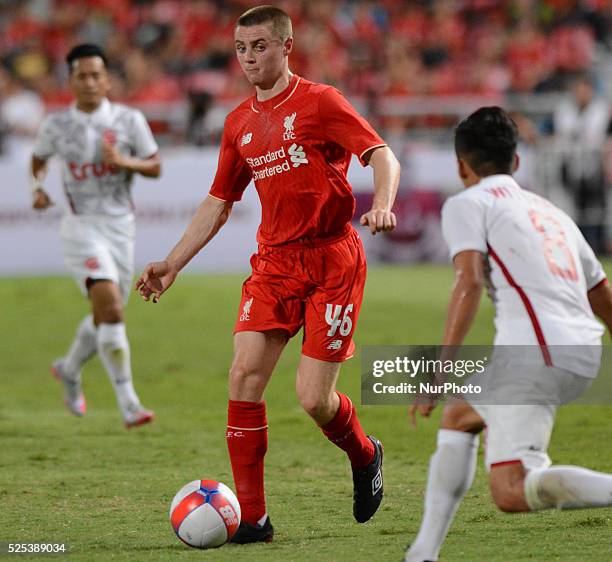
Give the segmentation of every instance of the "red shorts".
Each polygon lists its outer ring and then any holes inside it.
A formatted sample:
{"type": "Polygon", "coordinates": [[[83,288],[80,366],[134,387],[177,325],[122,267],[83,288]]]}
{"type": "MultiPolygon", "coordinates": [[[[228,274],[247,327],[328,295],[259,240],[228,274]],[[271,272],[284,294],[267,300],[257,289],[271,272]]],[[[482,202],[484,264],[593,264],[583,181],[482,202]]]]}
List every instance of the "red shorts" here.
{"type": "Polygon", "coordinates": [[[279,247],[261,246],[251,259],[252,275],[243,283],[241,303],[234,332],[249,331],[260,332],[275,329],[284,329],[292,337],[304,326],[302,353],[307,356],[325,361],[340,362],[352,357],[355,347],[352,339],[361,305],[366,276],[366,262],[362,243],[356,231],[351,227],[347,234],[309,247],[288,245],[279,247]]]}

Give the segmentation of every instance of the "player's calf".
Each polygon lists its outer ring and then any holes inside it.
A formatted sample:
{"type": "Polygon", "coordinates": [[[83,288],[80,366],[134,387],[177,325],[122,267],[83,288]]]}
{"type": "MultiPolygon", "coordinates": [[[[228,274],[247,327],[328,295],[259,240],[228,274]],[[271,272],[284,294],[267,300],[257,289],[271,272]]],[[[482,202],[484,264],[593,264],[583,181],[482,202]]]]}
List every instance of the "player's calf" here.
{"type": "Polygon", "coordinates": [[[547,468],[530,470],[526,476],[524,483],[525,500],[531,510],[537,510],[550,508],[571,509],[612,506],[612,474],[597,472],[580,467],[559,465],[547,468]]]}
{"type": "Polygon", "coordinates": [[[265,529],[256,527],[265,523],[266,509],[264,486],[264,458],[267,451],[268,441],[266,409],[265,402],[252,402],[229,400],[228,405],[228,420],[226,438],[237,496],[242,510],[241,519],[241,528],[232,542],[242,542],[244,533],[247,538],[267,536],[265,529]]]}

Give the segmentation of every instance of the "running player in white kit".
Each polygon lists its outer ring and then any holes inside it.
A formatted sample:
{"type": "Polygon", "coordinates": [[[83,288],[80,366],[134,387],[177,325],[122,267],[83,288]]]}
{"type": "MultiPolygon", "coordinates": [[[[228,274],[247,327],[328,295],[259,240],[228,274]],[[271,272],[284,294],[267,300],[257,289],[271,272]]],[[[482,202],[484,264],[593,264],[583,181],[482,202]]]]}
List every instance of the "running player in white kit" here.
{"type": "MultiPolygon", "coordinates": [[[[455,281],[450,300],[443,342],[444,346],[461,346],[474,320],[485,282],[492,293],[495,306],[496,349],[510,350],[510,357],[496,364],[493,359],[490,372],[496,384],[487,398],[450,403],[444,409],[435,452],[430,461],[423,520],[418,534],[405,556],[405,562],[438,561],[438,554],[460,502],[474,479],[479,433],[487,426],[487,440],[485,458],[493,501],[504,512],[523,512],[551,508],[561,509],[612,506],[612,476],[573,466],[552,465],[547,453],[557,405],[575,398],[588,387],[600,368],[602,326],[595,318],[593,312],[612,329],[612,294],[603,269],[571,218],[546,200],[521,188],[511,175],[518,168],[516,125],[500,107],[484,107],[463,120],[456,129],[455,144],[460,177],[467,190],[448,199],[442,211],[443,232],[453,258],[455,281]],[[543,380],[551,403],[505,402],[498,388],[520,390],[524,396],[538,391],[543,380]],[[525,366],[519,351],[496,346],[518,346],[536,351],[538,363],[525,366]]],[[[435,397],[411,407],[411,415],[429,416],[437,401],[435,397]]]]}
{"type": "Polygon", "coordinates": [[[57,154],[63,161],[62,180],[69,207],[62,219],[60,233],[66,263],[84,293],[90,300],[92,313],[83,319],[67,354],[53,363],[52,372],[64,384],[64,400],[70,412],[80,417],[85,414],[86,406],[81,387],[81,368],[97,351],[112,383],[123,419],[128,428],[152,422],[154,414],[142,406],[133,388],[129,345],[122,311],[128,299],[133,271],[134,235],[134,217],[130,191],[131,180],[134,173],[153,178],[159,177],[161,168],[157,144],[142,113],[123,105],[112,103],[106,98],[110,85],[104,52],[97,45],[83,44],[73,48],[67,56],[71,88],[77,101],[67,110],[49,115],[41,125],[31,161],[33,209],[43,210],[54,204],[42,187],[49,157],[57,154]]]}

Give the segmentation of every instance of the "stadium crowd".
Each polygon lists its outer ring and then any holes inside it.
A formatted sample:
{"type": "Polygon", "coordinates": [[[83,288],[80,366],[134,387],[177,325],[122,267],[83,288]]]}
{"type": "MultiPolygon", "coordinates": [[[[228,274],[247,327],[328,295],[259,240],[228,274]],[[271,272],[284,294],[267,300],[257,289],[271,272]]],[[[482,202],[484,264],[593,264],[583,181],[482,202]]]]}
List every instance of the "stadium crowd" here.
{"type": "MultiPolygon", "coordinates": [[[[607,0],[427,0],[413,1],[391,0],[280,0],[277,4],[291,14],[297,39],[291,68],[310,79],[335,85],[349,95],[494,95],[510,92],[537,92],[563,89],[565,76],[591,68],[599,53],[606,53],[612,44],[610,33],[611,3],[607,0]]],[[[112,98],[140,106],[189,100],[194,112],[204,112],[212,100],[232,100],[251,94],[234,58],[233,31],[236,16],[255,3],[249,0],[5,0],[0,3],[0,97],[4,102],[4,120],[12,131],[31,133],[44,109],[66,105],[71,99],[64,60],[67,49],[80,41],[102,44],[108,54],[113,81],[112,98]]]]}

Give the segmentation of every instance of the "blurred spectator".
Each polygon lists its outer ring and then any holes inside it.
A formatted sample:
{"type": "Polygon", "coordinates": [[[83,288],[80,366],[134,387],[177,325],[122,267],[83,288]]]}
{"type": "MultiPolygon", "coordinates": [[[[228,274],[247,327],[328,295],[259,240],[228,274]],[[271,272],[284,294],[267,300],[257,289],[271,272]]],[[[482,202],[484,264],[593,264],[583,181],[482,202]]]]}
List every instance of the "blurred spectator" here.
{"type": "Polygon", "coordinates": [[[171,102],[181,100],[183,95],[179,82],[176,78],[164,72],[161,62],[153,57],[146,57],[141,50],[133,50],[125,61],[125,72],[128,88],[127,93],[130,103],[141,106],[158,102],[171,102]]]}
{"type": "Polygon", "coordinates": [[[0,68],[0,120],[3,124],[5,130],[16,135],[34,137],[45,114],[45,108],[40,96],[36,93],[23,87],[18,79],[5,69],[0,68]]]}
{"type": "Polygon", "coordinates": [[[548,47],[545,35],[531,21],[523,20],[518,25],[509,41],[507,52],[507,60],[511,73],[511,89],[516,92],[529,92],[537,88],[552,73],[552,67],[548,55],[548,47]]]}
{"type": "Polygon", "coordinates": [[[604,170],[604,149],[610,118],[610,108],[607,102],[596,95],[590,77],[582,75],[573,82],[570,96],[559,104],[554,115],[554,129],[563,155],[562,166],[562,181],[573,197],[577,214],[577,223],[589,243],[598,254],[606,249],[607,188],[604,170]]]}
{"type": "MultiPolygon", "coordinates": [[[[560,90],[567,74],[591,69],[597,61],[609,61],[611,0],[470,0],[279,0],[278,4],[289,12],[293,20],[296,39],[291,61],[292,70],[312,80],[333,84],[350,96],[364,96],[369,108],[381,107],[375,100],[381,96],[425,96],[472,95],[496,97],[509,93],[560,90]]],[[[99,43],[107,50],[113,81],[112,99],[124,100],[160,115],[161,104],[186,107],[187,137],[197,143],[210,142],[215,138],[214,128],[206,124],[219,102],[229,106],[251,91],[234,61],[233,31],[237,16],[254,3],[249,0],[0,0],[0,61],[9,66],[24,86],[34,91],[54,110],[70,100],[64,56],[71,46],[85,40],[99,43]]],[[[430,126],[447,121],[427,118],[421,121],[430,126]]],[[[410,119],[403,119],[404,127],[411,123],[410,119]]]]}

